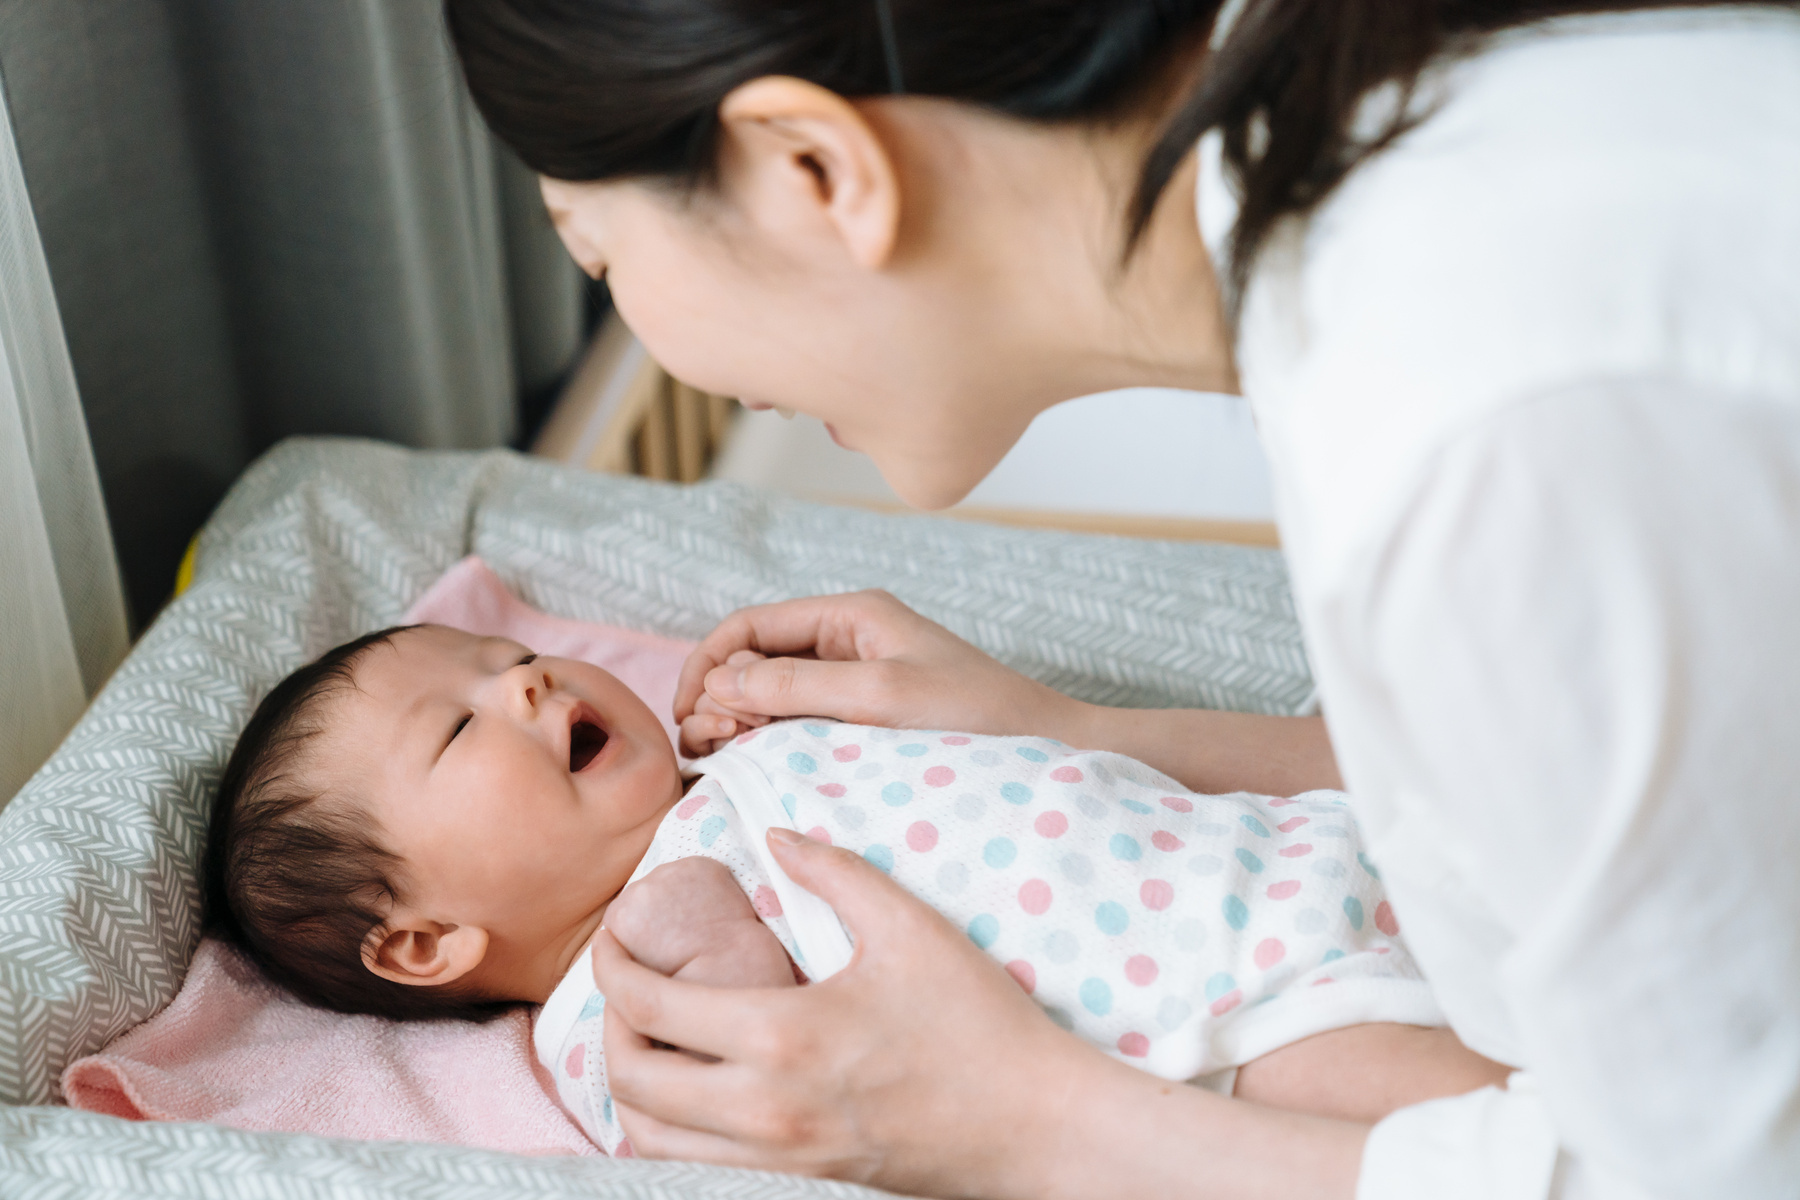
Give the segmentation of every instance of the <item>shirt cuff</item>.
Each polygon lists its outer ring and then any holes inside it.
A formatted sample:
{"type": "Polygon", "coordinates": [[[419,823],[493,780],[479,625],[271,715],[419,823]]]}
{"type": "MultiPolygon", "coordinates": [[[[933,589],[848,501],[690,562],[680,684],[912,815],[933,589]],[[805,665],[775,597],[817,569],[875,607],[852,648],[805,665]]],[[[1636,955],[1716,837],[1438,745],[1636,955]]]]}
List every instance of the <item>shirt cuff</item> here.
{"type": "Polygon", "coordinates": [[[1487,1200],[1553,1200],[1559,1152],[1558,1139],[1540,1095],[1528,1074],[1515,1072],[1504,1089],[1489,1087],[1464,1095],[1432,1101],[1395,1111],[1374,1127],[1366,1141],[1356,1195],[1357,1200],[1442,1200],[1447,1197],[1487,1200]]]}

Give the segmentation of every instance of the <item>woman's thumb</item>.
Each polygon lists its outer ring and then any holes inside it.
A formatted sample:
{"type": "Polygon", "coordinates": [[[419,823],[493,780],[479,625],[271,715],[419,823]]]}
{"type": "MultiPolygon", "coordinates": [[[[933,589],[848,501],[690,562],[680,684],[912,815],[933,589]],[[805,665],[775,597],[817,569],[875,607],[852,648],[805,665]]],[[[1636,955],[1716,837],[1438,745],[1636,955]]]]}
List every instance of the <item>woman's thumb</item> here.
{"type": "Polygon", "coordinates": [[[799,886],[825,900],[860,943],[869,936],[878,935],[907,902],[916,902],[881,870],[857,854],[779,826],[768,831],[768,845],[783,870],[799,886]]]}
{"type": "Polygon", "coordinates": [[[789,658],[775,658],[738,665],[724,664],[706,674],[703,687],[715,702],[737,712],[775,717],[798,716],[823,716],[852,721],[868,719],[873,680],[869,669],[875,664],[859,662],[835,662],[789,658]]]}

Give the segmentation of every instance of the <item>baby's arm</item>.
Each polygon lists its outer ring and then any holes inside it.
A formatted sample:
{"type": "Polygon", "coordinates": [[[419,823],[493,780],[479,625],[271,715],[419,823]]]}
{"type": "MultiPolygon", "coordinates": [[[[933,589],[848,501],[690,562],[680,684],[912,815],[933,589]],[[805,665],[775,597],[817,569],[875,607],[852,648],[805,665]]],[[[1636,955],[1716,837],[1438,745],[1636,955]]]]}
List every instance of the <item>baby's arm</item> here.
{"type": "Polygon", "coordinates": [[[1235,1096],[1274,1107],[1344,1119],[1375,1123],[1397,1109],[1433,1099],[1465,1093],[1490,1085],[1502,1086],[1512,1070],[1468,1050],[1450,1029],[1372,1022],[1327,1032],[1284,1046],[1239,1068],[1235,1096]]]}
{"type": "Polygon", "coordinates": [[[605,926],[636,961],[673,978],[714,986],[741,987],[791,986],[796,982],[788,956],[775,935],[763,924],[726,866],[710,858],[689,857],[662,864],[623,891],[605,914],[605,926]]]}

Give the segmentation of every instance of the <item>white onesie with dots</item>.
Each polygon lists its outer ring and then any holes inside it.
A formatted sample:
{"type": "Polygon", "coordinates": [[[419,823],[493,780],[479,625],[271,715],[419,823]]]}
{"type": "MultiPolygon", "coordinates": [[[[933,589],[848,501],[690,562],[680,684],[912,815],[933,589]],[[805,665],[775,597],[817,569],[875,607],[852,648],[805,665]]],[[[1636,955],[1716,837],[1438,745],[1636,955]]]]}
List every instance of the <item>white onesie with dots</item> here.
{"type": "MultiPolygon", "coordinates": [[[[1398,926],[1361,844],[1347,796],[1327,791],[1287,798],[1197,795],[1138,761],[1108,752],[1076,751],[1048,739],[897,731],[811,719],[770,724],[695,765],[705,773],[661,825],[633,880],[673,858],[706,855],[728,866],[758,913],[810,979],[826,978],[849,961],[852,943],[828,906],[787,879],[770,857],[762,835],[776,825],[854,850],[968,933],[1062,1026],[1126,1062],[1171,1080],[1229,1082],[1229,1070],[1306,1036],[1367,1021],[1442,1025],[1442,1013],[1398,936],[1398,926]]],[[[555,1078],[562,1103],[608,1153],[630,1154],[607,1094],[600,1047],[604,1005],[584,954],[545,1005],[533,1031],[538,1058],[555,1078]]]]}

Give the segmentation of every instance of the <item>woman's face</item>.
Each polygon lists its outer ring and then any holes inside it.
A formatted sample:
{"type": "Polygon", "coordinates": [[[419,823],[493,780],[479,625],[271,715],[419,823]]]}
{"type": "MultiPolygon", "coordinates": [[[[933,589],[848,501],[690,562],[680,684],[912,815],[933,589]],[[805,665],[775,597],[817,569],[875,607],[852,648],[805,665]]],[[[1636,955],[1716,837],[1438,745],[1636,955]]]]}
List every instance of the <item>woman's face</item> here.
{"type": "MultiPolygon", "coordinates": [[[[1012,131],[1004,118],[972,118],[914,106],[911,122],[853,112],[843,137],[754,128],[724,141],[717,187],[689,196],[646,182],[542,183],[547,205],[569,252],[590,276],[605,278],[621,315],[654,358],[676,377],[704,391],[738,397],[751,407],[781,406],[820,418],[842,445],[869,455],[901,498],[919,508],[954,504],[990,472],[1040,411],[1073,396],[1134,384],[1218,385],[1218,379],[1196,379],[1191,358],[1216,370],[1224,351],[1211,278],[1201,246],[1199,277],[1175,289],[1176,303],[1155,305],[1148,320],[1119,289],[1117,206],[1107,187],[1057,177],[1093,168],[1091,150],[1072,155],[1049,134],[1012,131]],[[1165,339],[1150,328],[1159,319],[1176,324],[1165,339]],[[857,175],[859,152],[878,165],[857,175]],[[1198,320],[1186,291],[1202,292],[1198,320]]],[[[1193,225],[1190,190],[1184,224],[1193,225]]]]}

